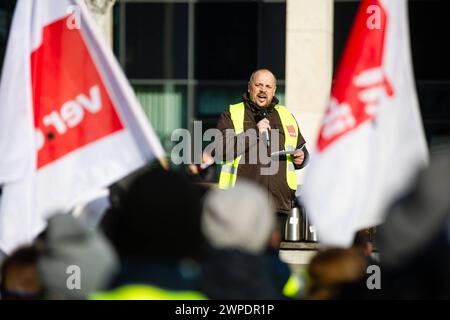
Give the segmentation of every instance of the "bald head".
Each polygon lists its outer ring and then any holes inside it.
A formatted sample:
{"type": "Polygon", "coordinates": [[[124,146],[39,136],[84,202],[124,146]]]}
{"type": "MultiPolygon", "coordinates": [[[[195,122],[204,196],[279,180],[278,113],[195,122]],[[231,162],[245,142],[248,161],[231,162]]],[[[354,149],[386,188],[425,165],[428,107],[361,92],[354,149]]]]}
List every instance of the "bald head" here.
{"type": "Polygon", "coordinates": [[[255,77],[258,73],[264,73],[273,78],[276,87],[276,80],[277,82],[275,75],[268,69],[261,68],[263,69],[258,69],[253,72],[250,77],[249,82],[250,83],[254,81],[255,77]]]}
{"type": "Polygon", "coordinates": [[[257,69],[251,76],[248,85],[248,90],[250,99],[256,104],[261,107],[267,107],[271,103],[276,90],[276,78],[270,70],[266,69],[257,69]]]}

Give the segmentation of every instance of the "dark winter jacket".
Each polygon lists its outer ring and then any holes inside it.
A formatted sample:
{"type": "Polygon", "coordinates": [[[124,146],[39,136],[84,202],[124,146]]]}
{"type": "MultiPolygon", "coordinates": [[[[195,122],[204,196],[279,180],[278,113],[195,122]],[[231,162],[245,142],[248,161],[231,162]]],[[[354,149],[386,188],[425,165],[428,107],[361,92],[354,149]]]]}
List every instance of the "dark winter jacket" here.
{"type": "Polygon", "coordinates": [[[283,299],[277,277],[274,274],[270,261],[263,255],[254,255],[235,250],[225,250],[211,249],[203,264],[202,288],[202,292],[212,299],[283,299]]]}
{"type": "MultiPolygon", "coordinates": [[[[237,183],[239,183],[239,178],[247,178],[263,186],[274,199],[277,211],[287,213],[291,210],[291,202],[294,198],[295,192],[288,187],[286,176],[286,157],[279,157],[279,169],[275,175],[262,175],[260,171],[262,167],[269,167],[271,164],[263,165],[258,158],[258,163],[250,165],[248,156],[255,148],[264,147],[269,156],[270,150],[264,145],[252,142],[247,139],[239,139],[245,134],[234,135],[226,134],[226,129],[234,129],[229,107],[222,113],[217,126],[224,136],[222,154],[220,155],[225,161],[232,160],[234,155],[241,155],[243,156],[239,165],[237,175],[237,183]]],[[[247,94],[243,94],[242,100],[245,106],[244,119],[244,132],[252,128],[257,132],[257,124],[261,119],[259,115],[261,108],[255,104],[249,99],[247,94]]],[[[271,129],[279,129],[279,150],[284,150],[285,134],[278,112],[274,108],[279,102],[277,98],[273,97],[272,103],[266,108],[267,114],[267,118],[270,123],[271,129]]],[[[294,166],[297,170],[303,168],[308,163],[309,155],[308,151],[306,147],[302,149],[305,153],[305,158],[303,162],[300,166],[294,166]]],[[[306,142],[298,129],[297,144],[296,148],[300,147],[306,142]]],[[[270,133],[270,141],[273,141],[274,136],[270,133]]]]}

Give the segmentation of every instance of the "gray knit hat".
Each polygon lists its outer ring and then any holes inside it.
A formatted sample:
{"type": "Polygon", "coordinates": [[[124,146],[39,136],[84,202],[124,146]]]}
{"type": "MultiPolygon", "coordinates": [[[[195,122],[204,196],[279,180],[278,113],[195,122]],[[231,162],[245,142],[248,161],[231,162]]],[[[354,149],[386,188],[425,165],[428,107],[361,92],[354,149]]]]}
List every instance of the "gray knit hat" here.
{"type": "Polygon", "coordinates": [[[267,193],[254,183],[240,179],[239,183],[233,188],[226,190],[217,189],[210,192],[205,199],[202,221],[202,229],[209,242],[213,247],[218,248],[237,249],[246,252],[256,254],[260,253],[268,246],[270,237],[275,228],[275,210],[273,204],[267,193]]]}
{"type": "Polygon", "coordinates": [[[68,214],[56,214],[49,219],[44,239],[42,255],[38,263],[38,269],[40,280],[47,299],[85,299],[92,292],[103,290],[118,269],[118,259],[112,247],[99,232],[88,230],[80,221],[68,214]]]}

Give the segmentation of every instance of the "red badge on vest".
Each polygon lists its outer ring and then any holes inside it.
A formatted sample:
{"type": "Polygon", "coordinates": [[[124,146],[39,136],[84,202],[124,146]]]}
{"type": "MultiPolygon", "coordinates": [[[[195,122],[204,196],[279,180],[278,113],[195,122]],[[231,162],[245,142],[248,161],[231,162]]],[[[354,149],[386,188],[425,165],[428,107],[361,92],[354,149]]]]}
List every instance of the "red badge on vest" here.
{"type": "Polygon", "coordinates": [[[291,137],[296,137],[297,135],[295,129],[296,128],[292,125],[288,125],[287,128],[288,131],[291,137]]]}

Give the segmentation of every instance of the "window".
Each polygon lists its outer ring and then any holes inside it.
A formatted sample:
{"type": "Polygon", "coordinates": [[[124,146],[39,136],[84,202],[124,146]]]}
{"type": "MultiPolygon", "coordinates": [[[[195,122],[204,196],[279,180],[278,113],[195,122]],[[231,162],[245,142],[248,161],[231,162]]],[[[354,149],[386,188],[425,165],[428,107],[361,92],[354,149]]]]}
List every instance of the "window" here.
{"type": "Polygon", "coordinates": [[[125,60],[125,70],[128,77],[132,79],[187,79],[187,41],[188,5],[184,3],[125,3],[125,18],[126,30],[125,41],[126,45],[125,60]]]}
{"type": "MultiPolygon", "coordinates": [[[[199,119],[216,118],[230,104],[240,102],[242,94],[246,91],[249,76],[255,69],[264,67],[272,70],[282,85],[285,75],[285,46],[286,6],[285,2],[242,1],[238,2],[224,1],[205,1],[195,4],[195,75],[197,82],[195,100],[195,114],[199,119]]],[[[278,85],[277,96],[284,93],[284,89],[278,85]]]]}
{"type": "Polygon", "coordinates": [[[135,1],[129,0],[125,1],[117,0],[114,9],[114,51],[126,73],[139,99],[146,114],[166,148],[170,145],[170,133],[176,126],[190,128],[194,120],[204,120],[203,130],[215,126],[219,115],[229,104],[239,102],[242,94],[246,89],[249,76],[257,68],[265,67],[271,69],[278,78],[277,97],[284,101],[286,5],[284,1],[240,0],[227,1],[214,0],[135,1]]]}
{"type": "MultiPolygon", "coordinates": [[[[196,94],[197,116],[204,118],[213,118],[217,120],[217,116],[221,113],[231,104],[239,103],[243,94],[246,90],[248,82],[248,81],[236,82],[231,84],[219,83],[199,84],[196,89],[197,90],[196,94]]],[[[280,101],[280,104],[284,104],[285,96],[285,86],[277,83],[276,96],[280,101]]]]}
{"type": "Polygon", "coordinates": [[[138,99],[139,100],[146,115],[164,147],[166,150],[170,150],[173,146],[171,139],[172,132],[176,129],[185,127],[187,106],[186,97],[186,86],[166,84],[164,85],[135,85],[133,86],[138,99]]]}
{"type": "Polygon", "coordinates": [[[416,79],[423,80],[439,80],[450,81],[450,48],[447,44],[448,34],[450,30],[448,26],[448,16],[450,12],[450,1],[446,0],[436,1],[425,0],[417,1],[418,0],[409,2],[411,44],[415,75],[416,79]]]}
{"type": "Polygon", "coordinates": [[[196,4],[195,45],[195,75],[197,79],[202,80],[233,80],[246,79],[251,72],[256,68],[257,62],[257,55],[258,25],[257,21],[258,7],[257,3],[238,3],[231,5],[228,3],[200,3],[196,4]]]}
{"type": "Polygon", "coordinates": [[[222,2],[197,3],[195,14],[196,18],[195,47],[196,56],[195,73],[196,78],[200,80],[241,80],[248,79],[249,75],[257,68],[264,67],[271,69],[280,79],[284,79],[285,70],[285,44],[286,10],[285,3],[245,2],[236,3],[222,2]]]}

